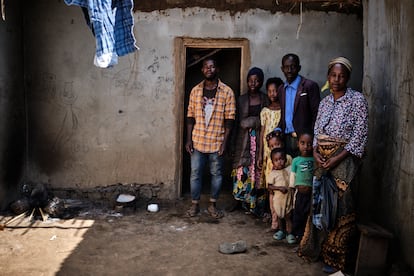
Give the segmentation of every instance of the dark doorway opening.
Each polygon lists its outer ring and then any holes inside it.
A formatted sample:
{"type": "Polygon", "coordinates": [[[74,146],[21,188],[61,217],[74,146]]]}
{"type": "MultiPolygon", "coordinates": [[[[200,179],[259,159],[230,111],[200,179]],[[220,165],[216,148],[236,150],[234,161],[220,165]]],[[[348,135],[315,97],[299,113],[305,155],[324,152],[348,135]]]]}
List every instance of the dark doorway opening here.
{"type": "MultiPolygon", "coordinates": [[[[184,119],[182,155],[183,155],[182,162],[182,194],[190,194],[190,175],[191,169],[190,156],[185,150],[186,136],[187,138],[186,120],[187,110],[190,92],[193,87],[203,80],[203,76],[201,72],[202,60],[208,56],[214,56],[217,61],[219,69],[219,79],[231,87],[235,93],[236,99],[240,94],[240,78],[241,58],[242,48],[198,48],[186,47],[186,54],[185,86],[184,105],[184,119]]],[[[231,178],[232,160],[228,150],[225,155],[224,164],[223,179],[222,192],[228,193],[232,191],[232,180],[231,178]]],[[[210,178],[209,169],[206,168],[203,179],[202,194],[210,194],[210,178]]]]}

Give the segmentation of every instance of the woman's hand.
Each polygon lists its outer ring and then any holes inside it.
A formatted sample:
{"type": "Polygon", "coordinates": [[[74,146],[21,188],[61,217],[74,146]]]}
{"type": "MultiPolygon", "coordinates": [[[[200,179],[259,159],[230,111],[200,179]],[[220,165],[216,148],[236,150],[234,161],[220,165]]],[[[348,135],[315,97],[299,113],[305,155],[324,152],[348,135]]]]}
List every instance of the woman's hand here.
{"type": "Polygon", "coordinates": [[[329,170],[335,168],[341,161],[338,154],[326,160],[322,165],[322,166],[325,170],[329,170]]]}
{"type": "Polygon", "coordinates": [[[321,167],[326,170],[330,170],[334,168],[339,165],[340,162],[346,158],[349,154],[346,150],[342,150],[340,153],[325,160],[326,159],[322,158],[320,154],[314,151],[314,156],[315,160],[317,160],[317,156],[315,155],[319,155],[320,161],[320,167],[321,167]]]}
{"type": "Polygon", "coordinates": [[[321,154],[318,152],[316,148],[314,148],[313,153],[314,158],[317,165],[317,167],[322,167],[322,169],[325,162],[326,162],[325,158],[323,158],[321,154]]]}

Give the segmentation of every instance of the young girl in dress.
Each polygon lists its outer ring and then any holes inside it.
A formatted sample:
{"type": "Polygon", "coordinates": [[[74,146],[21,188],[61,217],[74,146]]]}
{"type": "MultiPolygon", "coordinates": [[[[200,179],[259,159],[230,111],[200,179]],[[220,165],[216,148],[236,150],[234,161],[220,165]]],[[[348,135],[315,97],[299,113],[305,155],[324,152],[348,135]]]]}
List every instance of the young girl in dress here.
{"type": "MultiPolygon", "coordinates": [[[[266,168],[267,161],[270,157],[270,150],[267,144],[266,135],[273,131],[277,126],[279,122],[281,116],[281,112],[279,100],[277,91],[279,86],[283,84],[283,81],[279,78],[269,78],[266,83],[267,96],[268,96],[270,103],[268,106],[263,108],[260,113],[261,130],[261,134],[259,142],[259,155],[257,165],[260,168],[266,168]]],[[[266,173],[262,169],[262,183],[266,183],[265,178],[266,173]]]]}
{"type": "Polygon", "coordinates": [[[286,166],[287,157],[284,149],[276,148],[271,151],[271,158],[273,167],[267,178],[268,182],[268,189],[271,194],[273,193],[273,208],[276,213],[279,220],[284,220],[286,227],[280,227],[278,231],[273,236],[274,239],[279,240],[286,238],[288,243],[292,244],[297,241],[292,233],[292,226],[291,215],[293,207],[293,189],[289,185],[290,166],[286,166]]]}
{"type": "Polygon", "coordinates": [[[261,199],[262,201],[263,211],[262,211],[265,222],[269,221],[270,217],[269,211],[267,207],[268,205],[268,198],[266,176],[270,171],[272,167],[270,159],[270,150],[267,143],[266,136],[269,133],[277,126],[281,117],[281,113],[280,106],[278,98],[278,87],[284,83],[280,78],[269,78],[266,83],[267,96],[269,100],[269,105],[261,109],[260,116],[261,129],[260,136],[258,142],[259,152],[258,150],[257,166],[261,171],[260,180],[262,193],[261,199]]]}

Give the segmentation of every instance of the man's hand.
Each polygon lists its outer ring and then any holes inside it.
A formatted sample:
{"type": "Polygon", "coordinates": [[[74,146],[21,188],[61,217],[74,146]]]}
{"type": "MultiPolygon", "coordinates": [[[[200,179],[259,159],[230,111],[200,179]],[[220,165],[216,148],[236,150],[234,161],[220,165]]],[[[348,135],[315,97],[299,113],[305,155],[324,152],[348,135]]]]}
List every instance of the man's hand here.
{"type": "Polygon", "coordinates": [[[222,156],[225,152],[226,151],[226,147],[225,143],[222,143],[218,152],[218,156],[222,156]]]}
{"type": "Polygon", "coordinates": [[[187,152],[191,155],[192,154],[194,150],[193,148],[193,144],[192,140],[188,140],[186,143],[185,148],[187,152]]]}

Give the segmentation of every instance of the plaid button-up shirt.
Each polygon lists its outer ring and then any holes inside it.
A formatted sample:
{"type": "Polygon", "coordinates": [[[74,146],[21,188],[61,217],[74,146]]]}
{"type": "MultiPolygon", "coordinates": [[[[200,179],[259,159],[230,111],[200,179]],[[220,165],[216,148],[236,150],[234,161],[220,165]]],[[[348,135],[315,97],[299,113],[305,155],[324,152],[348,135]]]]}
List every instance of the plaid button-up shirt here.
{"type": "Polygon", "coordinates": [[[219,80],[211,117],[211,118],[207,125],[205,121],[205,116],[203,96],[204,80],[191,90],[188,108],[187,117],[195,118],[195,123],[192,134],[193,147],[198,151],[205,153],[211,153],[218,152],[222,143],[223,143],[225,130],[224,123],[225,119],[235,119],[236,109],[235,98],[233,90],[228,86],[219,80]]]}

